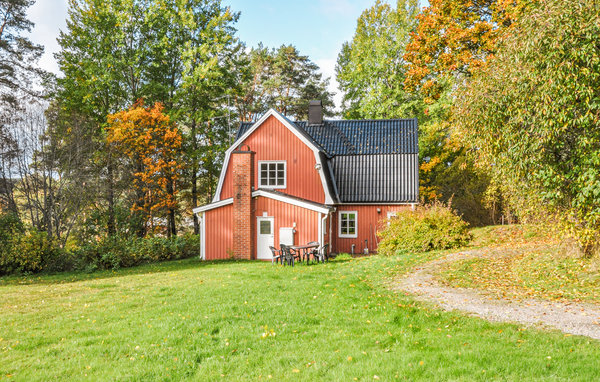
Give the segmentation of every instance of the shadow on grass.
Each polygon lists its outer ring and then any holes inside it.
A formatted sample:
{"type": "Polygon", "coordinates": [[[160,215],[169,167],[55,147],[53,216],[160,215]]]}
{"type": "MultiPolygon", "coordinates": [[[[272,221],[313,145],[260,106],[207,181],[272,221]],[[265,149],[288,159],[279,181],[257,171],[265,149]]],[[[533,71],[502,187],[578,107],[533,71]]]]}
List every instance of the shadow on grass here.
{"type": "MultiPolygon", "coordinates": [[[[0,277],[0,288],[4,286],[46,284],[59,284],[76,282],[90,280],[95,280],[126,276],[181,271],[189,269],[202,268],[237,263],[254,263],[259,264],[264,262],[258,261],[225,259],[217,260],[201,261],[196,257],[186,259],[165,261],[161,262],[144,264],[128,268],[122,268],[114,270],[81,271],[77,271],[54,273],[45,273],[25,275],[19,275],[0,277]]],[[[330,259],[329,263],[339,264],[354,260],[349,256],[330,259]]],[[[297,266],[305,266],[322,265],[320,264],[314,264],[296,263],[297,266]]]]}
{"type": "Polygon", "coordinates": [[[56,273],[52,274],[48,273],[0,277],[0,287],[13,285],[52,284],[58,284],[101,279],[133,275],[149,274],[178,271],[215,266],[223,264],[242,263],[248,263],[251,261],[241,260],[224,260],[202,261],[195,257],[181,260],[173,260],[154,263],[144,264],[128,268],[122,268],[115,270],[102,270],[89,272],[83,271],[77,271],[56,273]]]}

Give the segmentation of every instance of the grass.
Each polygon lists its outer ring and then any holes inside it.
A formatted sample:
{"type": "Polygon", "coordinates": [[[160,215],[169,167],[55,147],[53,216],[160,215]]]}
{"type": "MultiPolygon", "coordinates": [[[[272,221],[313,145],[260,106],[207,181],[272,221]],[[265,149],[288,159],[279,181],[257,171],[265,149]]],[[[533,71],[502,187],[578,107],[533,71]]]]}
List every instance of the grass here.
{"type": "MultiPolygon", "coordinates": [[[[488,249],[486,258],[469,259],[446,264],[440,269],[438,276],[445,284],[454,286],[483,289],[497,297],[512,299],[535,298],[553,300],[600,303],[600,261],[596,258],[584,258],[565,247],[563,243],[535,235],[518,234],[519,226],[511,228],[516,233],[514,241],[508,241],[510,247],[506,245],[488,249]]],[[[495,228],[487,228],[488,234],[492,233],[495,228]]],[[[493,236],[484,234],[482,237],[493,236]]]]}
{"type": "Polygon", "coordinates": [[[388,289],[390,277],[443,254],[438,252],[416,256],[368,257],[311,266],[282,267],[260,262],[200,262],[193,259],[145,266],[121,271],[2,279],[0,286],[0,379],[29,381],[62,380],[326,380],[573,380],[590,381],[600,377],[600,347],[597,341],[553,331],[540,331],[509,324],[497,324],[455,313],[443,312],[388,289]]]}

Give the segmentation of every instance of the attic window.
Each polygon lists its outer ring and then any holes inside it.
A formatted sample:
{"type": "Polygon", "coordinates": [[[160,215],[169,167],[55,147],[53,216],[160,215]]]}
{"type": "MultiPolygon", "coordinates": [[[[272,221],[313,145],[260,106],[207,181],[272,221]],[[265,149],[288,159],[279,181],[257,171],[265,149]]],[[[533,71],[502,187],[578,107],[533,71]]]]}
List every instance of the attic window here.
{"type": "Polygon", "coordinates": [[[259,187],[266,188],[286,188],[286,161],[259,161],[259,187]]]}
{"type": "Polygon", "coordinates": [[[357,238],[357,211],[339,211],[339,238],[357,238]]]}

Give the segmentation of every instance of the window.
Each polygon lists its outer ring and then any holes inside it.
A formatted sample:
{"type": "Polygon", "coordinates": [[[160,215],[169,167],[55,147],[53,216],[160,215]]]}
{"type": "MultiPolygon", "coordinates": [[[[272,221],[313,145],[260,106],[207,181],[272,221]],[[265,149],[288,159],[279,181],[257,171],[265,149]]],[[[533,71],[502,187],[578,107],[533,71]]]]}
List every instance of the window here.
{"type": "Polygon", "coordinates": [[[339,211],[339,237],[352,238],[357,238],[357,211],[339,211]]]}
{"type": "Polygon", "coordinates": [[[397,217],[397,212],[395,211],[388,211],[387,214],[387,219],[388,219],[387,224],[389,227],[390,223],[390,219],[397,217]]]}
{"type": "Polygon", "coordinates": [[[263,235],[269,235],[272,233],[271,230],[271,221],[269,220],[260,220],[260,234],[263,235]]]}
{"type": "Polygon", "coordinates": [[[259,161],[259,187],[272,188],[286,188],[286,161],[259,161]]]}

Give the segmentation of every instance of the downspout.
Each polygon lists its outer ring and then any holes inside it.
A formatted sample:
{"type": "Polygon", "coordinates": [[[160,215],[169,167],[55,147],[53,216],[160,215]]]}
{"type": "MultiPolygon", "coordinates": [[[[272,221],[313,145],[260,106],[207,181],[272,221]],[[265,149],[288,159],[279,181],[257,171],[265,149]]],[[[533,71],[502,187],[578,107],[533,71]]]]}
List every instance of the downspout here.
{"type": "Polygon", "coordinates": [[[317,221],[318,227],[318,240],[320,245],[324,244],[323,243],[323,227],[321,223],[322,221],[322,217],[323,213],[319,212],[319,217],[317,221]]]}
{"type": "Polygon", "coordinates": [[[325,234],[326,220],[327,219],[329,215],[327,214],[323,214],[323,216],[320,221],[320,228],[319,230],[321,234],[320,241],[321,245],[324,245],[324,238],[325,234]]]}
{"type": "Polygon", "coordinates": [[[332,228],[333,212],[334,214],[335,210],[334,208],[333,211],[330,211],[329,216],[330,217],[329,222],[329,242],[330,246],[329,251],[332,252],[333,252],[333,243],[332,228]]]}

